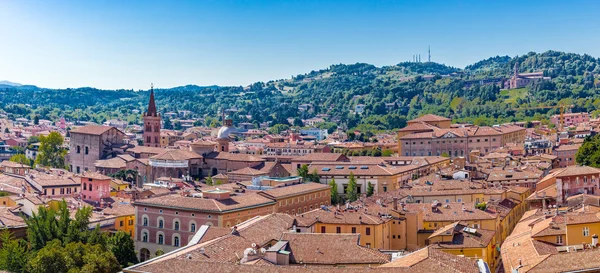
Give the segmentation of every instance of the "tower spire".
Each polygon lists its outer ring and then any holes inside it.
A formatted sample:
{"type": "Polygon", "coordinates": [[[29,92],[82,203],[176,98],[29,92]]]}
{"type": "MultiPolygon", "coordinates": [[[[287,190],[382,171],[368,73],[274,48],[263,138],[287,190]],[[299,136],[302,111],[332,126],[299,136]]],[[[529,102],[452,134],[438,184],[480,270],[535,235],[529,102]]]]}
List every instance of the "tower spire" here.
{"type": "Polygon", "coordinates": [[[157,116],[157,112],[155,102],[153,88],[153,83],[151,83],[151,90],[149,102],[148,107],[146,114],[148,116],[157,116]]]}

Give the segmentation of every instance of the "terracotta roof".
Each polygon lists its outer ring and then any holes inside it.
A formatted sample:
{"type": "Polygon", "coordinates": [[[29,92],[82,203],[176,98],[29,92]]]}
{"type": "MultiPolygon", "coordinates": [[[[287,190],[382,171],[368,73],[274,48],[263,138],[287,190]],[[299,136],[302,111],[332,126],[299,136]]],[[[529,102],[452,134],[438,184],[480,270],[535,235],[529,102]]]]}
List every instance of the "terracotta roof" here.
{"type": "Polygon", "coordinates": [[[555,149],[553,150],[558,151],[568,151],[577,150],[583,145],[581,144],[576,144],[574,145],[561,145],[555,149]]]}
{"type": "Polygon", "coordinates": [[[119,157],[103,160],[99,160],[94,163],[95,167],[100,168],[119,169],[127,168],[126,167],[126,161],[119,157]]]}
{"type": "Polygon", "coordinates": [[[160,154],[151,157],[149,158],[157,160],[174,161],[178,161],[203,158],[202,157],[202,156],[192,151],[177,149],[169,149],[160,154]]]}
{"type": "Polygon", "coordinates": [[[94,172],[86,171],[79,175],[80,177],[85,178],[90,178],[100,180],[111,180],[112,178],[108,176],[102,174],[98,172],[94,172]]]}
{"type": "Polygon", "coordinates": [[[274,201],[255,193],[251,193],[238,196],[233,194],[229,199],[219,200],[203,198],[187,197],[176,194],[171,194],[163,196],[146,199],[140,199],[135,202],[135,206],[150,206],[169,207],[193,210],[201,211],[220,212],[224,212],[239,209],[243,209],[253,207],[258,207],[270,205],[275,203],[274,201]]]}
{"type": "Polygon", "coordinates": [[[347,157],[342,154],[338,153],[310,153],[303,156],[297,157],[292,159],[292,162],[302,161],[303,162],[325,162],[346,161],[350,161],[347,157]]]}
{"type": "Polygon", "coordinates": [[[299,225],[307,227],[319,222],[319,223],[336,224],[370,225],[378,225],[386,222],[390,220],[389,218],[382,218],[373,212],[369,212],[365,213],[363,210],[357,211],[347,210],[349,211],[337,211],[337,209],[330,207],[327,211],[322,209],[317,209],[298,215],[295,217],[299,225]]]}
{"type": "Polygon", "coordinates": [[[380,266],[380,267],[409,268],[409,272],[463,272],[476,273],[480,272],[474,260],[465,257],[461,257],[438,250],[430,246],[426,247],[399,258],[389,263],[380,266]]]}
{"type": "Polygon", "coordinates": [[[592,167],[587,166],[583,166],[573,165],[565,168],[556,175],[556,177],[576,176],[577,175],[596,175],[600,174],[600,169],[592,167]]]}
{"type": "Polygon", "coordinates": [[[4,228],[8,228],[21,227],[26,226],[24,218],[12,212],[12,209],[8,207],[0,207],[0,227],[4,228]]]}
{"type": "Polygon", "coordinates": [[[166,149],[164,148],[157,147],[139,146],[135,146],[135,147],[128,149],[127,152],[136,153],[137,155],[137,153],[156,154],[154,155],[160,154],[166,151],[166,149]]]}
{"type": "Polygon", "coordinates": [[[449,203],[441,204],[436,211],[432,211],[432,204],[406,204],[405,209],[409,211],[416,211],[420,210],[423,211],[423,220],[429,222],[450,222],[474,220],[482,220],[495,219],[495,216],[481,210],[475,208],[472,202],[469,203],[465,202],[464,204],[465,210],[462,209],[463,203],[449,203]]]}
{"type": "Polygon", "coordinates": [[[101,135],[110,130],[111,129],[116,128],[111,126],[91,125],[85,125],[87,126],[80,127],[70,130],[70,133],[80,134],[97,135],[101,135]]]}
{"type": "Polygon", "coordinates": [[[261,162],[265,161],[265,159],[251,155],[247,154],[236,154],[221,152],[212,152],[204,156],[204,158],[209,159],[226,160],[230,161],[243,162],[261,162]]]}
{"type": "MultiPolygon", "coordinates": [[[[488,246],[492,240],[496,232],[491,230],[479,229],[471,229],[476,231],[476,234],[472,234],[463,230],[468,226],[463,223],[454,223],[447,226],[452,226],[452,241],[445,242],[443,241],[438,244],[433,245],[436,248],[443,249],[466,248],[480,248],[488,246]]],[[[436,237],[432,235],[429,239],[436,237]]]]}
{"type": "Polygon", "coordinates": [[[600,214],[594,213],[585,213],[579,214],[569,213],[564,216],[566,219],[566,223],[569,225],[574,224],[595,223],[600,223],[600,217],[599,219],[600,214]]]}
{"type": "Polygon", "coordinates": [[[134,215],[135,213],[135,207],[131,204],[133,203],[119,201],[111,204],[111,207],[107,208],[102,211],[104,214],[117,216],[134,215]]]}
{"type": "Polygon", "coordinates": [[[287,241],[290,253],[290,263],[299,264],[314,264],[333,265],[356,264],[383,264],[390,261],[390,255],[384,254],[376,250],[360,246],[359,243],[360,234],[344,234],[322,233],[284,233],[281,238],[281,241],[287,241]]]}
{"type": "Polygon", "coordinates": [[[260,194],[263,194],[264,196],[277,199],[282,198],[289,196],[304,195],[313,192],[326,190],[330,189],[330,185],[310,182],[308,183],[304,183],[286,186],[276,188],[260,192],[260,194]]]}
{"type": "Polygon", "coordinates": [[[32,168],[28,165],[15,162],[9,161],[10,160],[5,160],[0,162],[0,167],[4,167],[19,168],[24,168],[29,169],[32,168]]]}
{"type": "Polygon", "coordinates": [[[407,126],[399,130],[398,131],[398,132],[413,131],[420,131],[433,130],[433,128],[434,126],[427,124],[423,122],[416,122],[414,123],[408,124],[407,126]]]}
{"type": "Polygon", "coordinates": [[[432,114],[428,114],[424,115],[409,121],[410,122],[424,122],[445,121],[450,121],[450,119],[448,118],[432,114]]]}

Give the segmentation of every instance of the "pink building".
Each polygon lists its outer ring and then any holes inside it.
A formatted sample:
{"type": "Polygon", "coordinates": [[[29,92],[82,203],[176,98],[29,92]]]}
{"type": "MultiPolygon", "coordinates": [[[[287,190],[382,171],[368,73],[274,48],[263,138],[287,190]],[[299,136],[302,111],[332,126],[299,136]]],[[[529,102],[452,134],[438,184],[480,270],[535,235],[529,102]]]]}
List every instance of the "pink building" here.
{"type": "Polygon", "coordinates": [[[575,160],[575,156],[578,150],[581,146],[581,144],[575,144],[573,145],[562,145],[557,148],[553,151],[553,153],[558,159],[558,167],[559,167],[563,168],[568,166],[575,165],[576,161],[575,160]]]}
{"type": "Polygon", "coordinates": [[[558,203],[564,203],[568,197],[580,194],[598,195],[600,192],[598,192],[600,172],[600,169],[587,166],[570,166],[548,175],[537,184],[537,188],[544,189],[553,185],[556,185],[556,189],[557,195],[556,199],[558,203]]]}
{"type": "Polygon", "coordinates": [[[85,172],[80,176],[81,182],[81,186],[82,188],[81,193],[83,200],[101,203],[102,199],[110,196],[111,187],[110,186],[111,178],[102,174],[93,172],[85,172]]]}
{"type": "MultiPolygon", "coordinates": [[[[589,114],[590,113],[584,112],[580,113],[569,113],[563,114],[564,120],[564,126],[570,126],[575,125],[575,126],[582,123],[588,123],[590,119],[589,114]]],[[[551,119],[551,123],[552,123],[558,127],[559,127],[560,123],[560,115],[553,115],[551,119]]]]}

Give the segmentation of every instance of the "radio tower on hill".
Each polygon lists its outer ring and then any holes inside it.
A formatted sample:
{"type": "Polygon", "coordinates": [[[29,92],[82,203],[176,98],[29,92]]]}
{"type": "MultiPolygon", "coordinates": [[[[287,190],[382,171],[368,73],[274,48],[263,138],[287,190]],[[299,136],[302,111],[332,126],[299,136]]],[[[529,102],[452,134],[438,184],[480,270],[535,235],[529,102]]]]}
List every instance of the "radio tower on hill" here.
{"type": "Polygon", "coordinates": [[[429,47],[428,45],[428,62],[431,62],[430,45],[429,47]]]}

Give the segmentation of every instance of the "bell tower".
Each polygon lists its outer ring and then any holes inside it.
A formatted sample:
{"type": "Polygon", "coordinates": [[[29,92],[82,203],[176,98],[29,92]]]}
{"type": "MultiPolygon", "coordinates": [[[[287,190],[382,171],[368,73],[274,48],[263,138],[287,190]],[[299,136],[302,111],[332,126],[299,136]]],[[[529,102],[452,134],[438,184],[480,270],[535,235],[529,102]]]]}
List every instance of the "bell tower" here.
{"type": "Polygon", "coordinates": [[[149,104],[146,112],[144,113],[143,120],[144,125],[143,126],[143,140],[144,146],[155,147],[161,147],[160,142],[160,137],[161,119],[160,114],[157,113],[154,96],[153,87],[153,83],[151,86],[149,104]]]}

